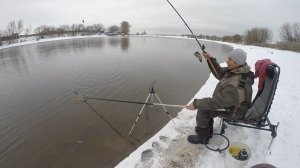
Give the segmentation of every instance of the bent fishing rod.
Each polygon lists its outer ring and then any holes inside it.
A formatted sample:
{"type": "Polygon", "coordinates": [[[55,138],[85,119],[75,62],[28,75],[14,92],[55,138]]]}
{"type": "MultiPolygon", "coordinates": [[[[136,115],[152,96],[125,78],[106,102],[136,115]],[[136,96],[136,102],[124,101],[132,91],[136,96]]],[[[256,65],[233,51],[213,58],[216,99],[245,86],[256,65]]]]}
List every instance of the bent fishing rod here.
{"type": "MultiPolygon", "coordinates": [[[[170,5],[175,11],[184,23],[188,29],[191,33],[194,38],[200,47],[203,53],[206,53],[205,48],[205,46],[200,44],[200,43],[197,38],[194,34],[193,32],[185,21],[176,9],[169,0],[166,1],[170,4],[170,5]]],[[[219,80],[219,76],[214,65],[212,63],[210,59],[207,59],[210,65],[213,69],[213,70],[219,80]]],[[[202,61],[202,57],[201,55],[198,51],[193,54],[198,58],[201,63],[202,61]]]]}

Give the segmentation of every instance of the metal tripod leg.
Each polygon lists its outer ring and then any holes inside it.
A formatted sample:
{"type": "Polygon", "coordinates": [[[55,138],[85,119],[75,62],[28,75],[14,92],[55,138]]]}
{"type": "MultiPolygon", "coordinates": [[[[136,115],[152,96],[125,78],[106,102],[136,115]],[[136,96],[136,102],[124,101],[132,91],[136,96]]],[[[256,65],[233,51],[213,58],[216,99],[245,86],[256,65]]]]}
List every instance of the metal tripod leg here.
{"type": "MultiPolygon", "coordinates": [[[[154,100],[154,95],[153,97],[154,93],[155,92],[150,92],[151,98],[151,102],[149,102],[153,104],[154,100]]],[[[149,106],[152,108],[153,108],[153,105],[149,106]]]]}
{"type": "Polygon", "coordinates": [[[158,96],[153,89],[153,87],[152,87],[148,96],[138,115],[128,135],[131,135],[132,132],[139,119],[139,118],[141,115],[146,105],[147,105],[151,104],[151,108],[154,105],[160,105],[168,115],[170,119],[174,124],[175,125],[176,125],[167,109],[166,110],[165,105],[169,106],[171,105],[165,104],[164,105],[158,96]],[[154,94],[155,96],[158,100],[160,104],[154,103],[153,102],[154,98],[154,94]],[[151,103],[148,103],[149,98],[151,99],[151,103]]]}
{"type": "MultiPolygon", "coordinates": [[[[171,120],[172,120],[175,125],[176,125],[172,118],[170,114],[165,107],[166,106],[162,106],[164,110],[168,115],[170,119],[171,120]]],[[[156,97],[161,104],[163,104],[160,99],[156,93],[154,93],[156,97]]]]}
{"type": "MultiPolygon", "coordinates": [[[[136,124],[139,119],[139,118],[141,115],[143,110],[146,105],[147,104],[144,104],[141,109],[132,127],[128,135],[130,135],[136,124]]],[[[147,103],[149,98],[150,98],[151,94],[150,92],[145,102],[146,103],[147,103]]]]}

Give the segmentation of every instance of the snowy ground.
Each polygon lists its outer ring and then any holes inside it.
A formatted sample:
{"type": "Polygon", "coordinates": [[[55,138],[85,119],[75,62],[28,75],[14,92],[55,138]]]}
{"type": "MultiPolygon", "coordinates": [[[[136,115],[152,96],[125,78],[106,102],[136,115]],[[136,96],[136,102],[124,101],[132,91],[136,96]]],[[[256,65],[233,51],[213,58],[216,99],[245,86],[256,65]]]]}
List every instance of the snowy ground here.
{"type": "MultiPolygon", "coordinates": [[[[251,149],[252,155],[246,167],[250,167],[257,164],[264,163],[268,163],[280,168],[295,168],[299,167],[298,163],[300,158],[300,146],[299,142],[300,134],[297,130],[300,125],[300,98],[299,94],[300,88],[300,77],[296,74],[300,72],[300,53],[259,47],[233,44],[229,43],[224,43],[230,45],[235,48],[243,48],[248,54],[248,63],[254,72],[254,65],[257,60],[267,58],[278,64],[281,68],[281,73],[276,94],[269,115],[270,119],[273,124],[280,122],[276,137],[269,151],[268,147],[271,140],[271,136],[270,132],[244,128],[240,127],[228,126],[225,135],[229,138],[230,142],[238,141],[248,145],[251,149]]],[[[216,168],[224,168],[224,153],[215,152],[208,150],[205,146],[189,144],[186,140],[187,135],[194,133],[196,111],[190,111],[183,109],[174,120],[176,125],[170,122],[160,131],[131,154],[116,166],[118,168],[128,168],[132,167],[139,168],[156,168],[179,167],[216,168]]],[[[206,83],[195,96],[191,101],[195,98],[210,97],[218,81],[211,75],[206,83]]],[[[220,124],[219,119],[215,119],[214,130],[219,132],[220,124]]],[[[254,94],[257,90],[257,78],[254,87],[254,94]]]]}

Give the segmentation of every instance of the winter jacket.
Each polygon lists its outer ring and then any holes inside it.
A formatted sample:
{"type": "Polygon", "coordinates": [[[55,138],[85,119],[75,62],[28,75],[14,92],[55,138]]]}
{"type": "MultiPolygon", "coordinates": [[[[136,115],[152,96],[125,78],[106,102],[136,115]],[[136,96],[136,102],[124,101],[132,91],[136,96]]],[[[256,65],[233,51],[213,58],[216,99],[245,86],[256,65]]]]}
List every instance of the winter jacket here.
{"type": "Polygon", "coordinates": [[[209,110],[213,111],[217,109],[227,109],[227,112],[230,112],[231,118],[237,119],[239,118],[243,118],[246,112],[251,106],[252,92],[252,86],[254,82],[254,75],[252,71],[250,71],[250,67],[246,64],[237,69],[230,71],[225,67],[220,67],[215,58],[210,59],[216,70],[218,74],[215,74],[213,69],[209,63],[209,67],[214,75],[219,81],[213,93],[213,97],[209,98],[195,99],[193,104],[196,109],[203,110],[209,110]]]}

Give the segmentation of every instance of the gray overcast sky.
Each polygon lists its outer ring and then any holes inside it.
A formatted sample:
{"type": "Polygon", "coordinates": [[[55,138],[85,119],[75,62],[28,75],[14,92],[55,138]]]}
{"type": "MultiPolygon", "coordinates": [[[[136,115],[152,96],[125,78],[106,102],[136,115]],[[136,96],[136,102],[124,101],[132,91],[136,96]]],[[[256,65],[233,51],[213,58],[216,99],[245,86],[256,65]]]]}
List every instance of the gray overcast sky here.
{"type": "MultiPolygon", "coordinates": [[[[64,24],[80,23],[84,19],[86,24],[102,23],[105,27],[113,25],[118,25],[124,20],[128,21],[132,26],[131,33],[141,32],[145,30],[147,33],[186,34],[190,32],[188,30],[166,0],[71,0],[0,0],[1,7],[0,14],[0,30],[4,30],[10,21],[22,19],[26,28],[30,23],[33,28],[42,25],[47,25],[58,26],[64,24]]],[[[244,31],[253,27],[269,27],[272,31],[275,37],[278,37],[278,31],[280,26],[286,22],[300,22],[300,0],[170,0],[194,32],[196,34],[223,35],[242,34],[244,31]]]]}

